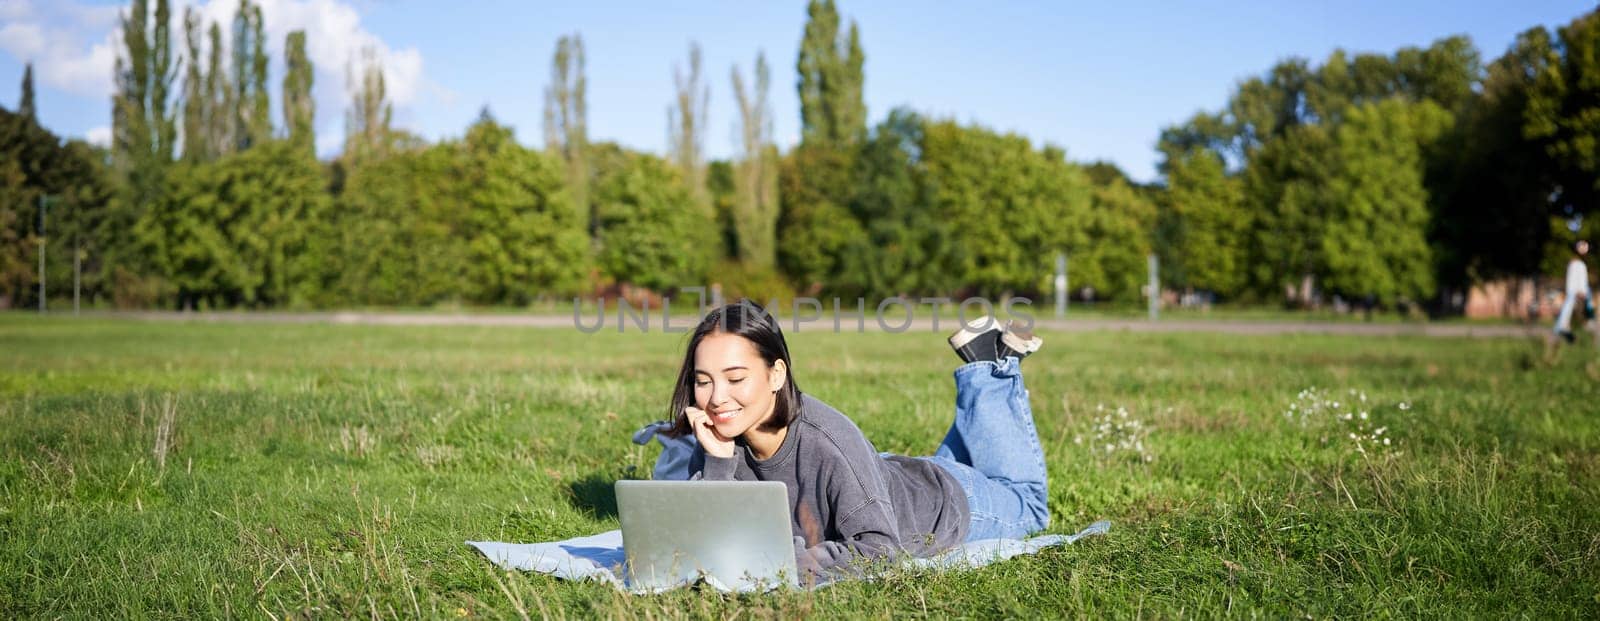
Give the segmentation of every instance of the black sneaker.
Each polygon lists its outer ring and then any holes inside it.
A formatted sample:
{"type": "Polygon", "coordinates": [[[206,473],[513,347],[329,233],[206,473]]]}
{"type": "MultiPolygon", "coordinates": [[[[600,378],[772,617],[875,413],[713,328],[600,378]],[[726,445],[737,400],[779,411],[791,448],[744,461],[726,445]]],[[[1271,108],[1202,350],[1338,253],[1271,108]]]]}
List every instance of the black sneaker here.
{"type": "Polygon", "coordinates": [[[1569,330],[1560,330],[1560,335],[1567,343],[1571,344],[1575,343],[1575,333],[1569,330]]]}
{"type": "Polygon", "coordinates": [[[997,360],[1002,360],[1007,357],[1017,357],[1019,361],[1040,348],[1043,342],[1041,338],[1034,335],[1030,328],[1023,327],[1012,320],[1007,325],[1001,337],[997,354],[997,360]]]}
{"type": "Polygon", "coordinates": [[[967,322],[963,327],[952,334],[947,339],[952,348],[963,361],[967,363],[978,361],[997,361],[999,357],[999,348],[1002,330],[1000,324],[993,317],[985,316],[967,322]]]}

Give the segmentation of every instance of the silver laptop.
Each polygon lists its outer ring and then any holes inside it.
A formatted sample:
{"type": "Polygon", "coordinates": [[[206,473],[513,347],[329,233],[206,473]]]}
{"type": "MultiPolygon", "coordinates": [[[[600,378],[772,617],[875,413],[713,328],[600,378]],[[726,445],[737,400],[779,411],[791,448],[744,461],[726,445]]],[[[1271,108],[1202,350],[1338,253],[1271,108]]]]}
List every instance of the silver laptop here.
{"type": "Polygon", "coordinates": [[[703,576],[715,585],[738,591],[757,590],[783,585],[799,586],[792,540],[786,486],[780,482],[695,481],[645,481],[625,480],[616,482],[615,488],[627,563],[627,585],[634,590],[661,590],[693,582],[703,576]]]}

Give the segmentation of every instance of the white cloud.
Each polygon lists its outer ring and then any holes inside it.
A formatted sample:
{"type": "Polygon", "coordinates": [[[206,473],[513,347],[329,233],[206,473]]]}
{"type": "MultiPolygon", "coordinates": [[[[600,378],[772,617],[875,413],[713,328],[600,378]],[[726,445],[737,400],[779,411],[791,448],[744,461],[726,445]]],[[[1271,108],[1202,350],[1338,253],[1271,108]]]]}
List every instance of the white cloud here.
{"type": "Polygon", "coordinates": [[[88,142],[94,145],[105,147],[109,147],[111,142],[112,134],[112,129],[108,126],[97,126],[87,131],[85,137],[88,142]]]}
{"type": "Polygon", "coordinates": [[[0,28],[0,47],[18,56],[30,58],[37,55],[45,46],[45,41],[42,29],[38,24],[21,22],[22,23],[10,23],[0,28]]]}
{"type": "Polygon", "coordinates": [[[31,16],[33,12],[31,4],[28,0],[0,0],[0,19],[8,22],[25,19],[31,16]]]}
{"type": "Polygon", "coordinates": [[[115,35],[108,35],[104,40],[91,46],[87,53],[66,53],[53,56],[49,70],[44,76],[46,83],[80,94],[93,95],[110,95],[114,89],[113,72],[115,56],[114,49],[116,41],[115,35]]]}
{"type": "MultiPolygon", "coordinates": [[[[408,105],[416,102],[424,87],[422,54],[416,48],[394,49],[361,25],[359,12],[350,4],[333,0],[264,0],[261,5],[270,46],[281,49],[284,38],[291,30],[306,30],[309,54],[314,66],[338,79],[336,83],[327,85],[344,91],[347,66],[353,59],[359,59],[363,50],[370,47],[383,67],[388,95],[398,105],[408,105]]],[[[213,4],[226,2],[226,0],[214,0],[213,4]]]]}
{"type": "MultiPolygon", "coordinates": [[[[317,112],[318,153],[334,153],[343,143],[343,117],[350,101],[348,89],[352,70],[360,72],[364,49],[371,49],[382,68],[387,96],[399,113],[426,98],[450,105],[456,98],[454,93],[425,77],[423,55],[415,47],[394,49],[362,25],[360,13],[352,3],[338,0],[257,0],[261,6],[268,53],[274,60],[272,71],[273,87],[282,76],[285,40],[290,31],[305,30],[307,39],[307,54],[314,67],[314,95],[317,112]]],[[[211,0],[198,8],[205,22],[223,23],[225,34],[238,5],[237,0],[211,0]]]]}
{"type": "MultiPolygon", "coordinates": [[[[382,66],[388,95],[398,111],[426,99],[450,105],[455,99],[454,93],[425,77],[423,55],[414,47],[394,49],[365,27],[354,3],[344,0],[260,0],[268,54],[273,60],[269,81],[275,91],[282,78],[285,36],[293,30],[306,30],[309,56],[316,70],[314,93],[318,107],[318,135],[341,134],[343,113],[349,102],[347,83],[352,61],[359,62],[363,50],[371,47],[382,66]]],[[[119,17],[125,7],[88,4],[80,0],[62,0],[36,5],[29,0],[0,0],[0,50],[23,62],[33,62],[37,81],[76,95],[99,97],[108,96],[114,92],[113,63],[122,50],[119,17]]],[[[184,55],[183,14],[192,5],[207,30],[212,22],[221,25],[226,47],[238,0],[174,0],[172,32],[175,57],[184,55]]]]}
{"type": "MultiPolygon", "coordinates": [[[[286,35],[295,30],[305,30],[308,43],[307,53],[316,69],[316,81],[318,93],[337,93],[341,107],[348,98],[345,92],[350,62],[360,60],[364,49],[371,48],[382,66],[388,95],[397,107],[416,103],[421,94],[436,90],[424,79],[422,53],[415,48],[394,49],[362,25],[360,14],[351,3],[337,0],[259,0],[269,55],[276,60],[275,73],[281,66],[286,35]]],[[[223,25],[225,34],[238,6],[237,0],[212,0],[197,6],[206,23],[215,22],[223,25]]]]}
{"type": "Polygon", "coordinates": [[[78,7],[69,3],[53,3],[42,12],[26,2],[15,0],[0,0],[0,14],[7,22],[0,30],[0,48],[20,61],[33,63],[37,80],[46,85],[79,95],[104,97],[112,92],[115,32],[106,33],[107,26],[115,23],[115,8],[108,13],[104,7],[78,7]]]}
{"type": "MultiPolygon", "coordinates": [[[[66,3],[61,5],[61,10],[74,22],[89,30],[103,30],[116,27],[123,7],[119,5],[100,5],[88,6],[66,3]]],[[[173,15],[181,15],[180,12],[173,15]]]]}

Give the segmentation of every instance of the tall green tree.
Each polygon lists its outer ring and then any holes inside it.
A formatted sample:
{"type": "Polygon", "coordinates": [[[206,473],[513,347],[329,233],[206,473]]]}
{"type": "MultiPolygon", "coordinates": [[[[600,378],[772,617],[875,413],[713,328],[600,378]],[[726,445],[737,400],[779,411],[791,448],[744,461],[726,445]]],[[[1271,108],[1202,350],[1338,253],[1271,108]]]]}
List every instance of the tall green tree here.
{"type": "Polygon", "coordinates": [[[598,221],[593,202],[588,196],[592,176],[588,148],[585,52],[581,35],[573,34],[559,39],[552,58],[551,81],[545,90],[544,127],[546,149],[557,156],[565,163],[567,187],[573,209],[587,222],[591,237],[597,234],[598,221]]]}
{"type": "MultiPolygon", "coordinates": [[[[1057,252],[1066,252],[1071,256],[1087,255],[1092,243],[1086,225],[1092,217],[1092,188],[1081,168],[1066,161],[1060,150],[1035,151],[1027,138],[1013,134],[1002,134],[980,127],[964,127],[950,120],[925,124],[924,147],[919,155],[930,185],[929,205],[959,236],[956,241],[963,252],[951,270],[969,292],[993,297],[1009,293],[1037,293],[1048,289],[1057,252]]],[[[1099,265],[1073,260],[1074,279],[1103,272],[1099,265]]]]}
{"type": "Polygon", "coordinates": [[[469,130],[459,149],[454,182],[460,184],[467,208],[462,232],[467,244],[467,298],[475,302],[525,304],[541,295],[566,295],[580,292],[587,274],[589,246],[586,224],[568,204],[570,199],[563,186],[563,166],[557,159],[518,145],[510,128],[496,123],[486,110],[469,130]]]}
{"type": "Polygon", "coordinates": [[[598,265],[607,277],[658,291],[668,291],[683,287],[703,285],[707,270],[715,256],[714,224],[709,215],[693,207],[693,198],[675,168],[659,158],[649,154],[619,153],[615,161],[598,168],[594,194],[599,220],[598,265]]]}
{"type": "Polygon", "coordinates": [[[396,140],[391,126],[392,114],[392,105],[388,99],[382,67],[373,48],[367,46],[361,53],[361,63],[357,65],[353,58],[347,69],[348,87],[351,103],[346,113],[344,153],[345,158],[353,161],[389,155],[396,140]]]}
{"type": "Polygon", "coordinates": [[[150,51],[151,73],[149,108],[150,124],[152,128],[155,153],[162,162],[172,162],[176,141],[175,107],[170,91],[177,74],[177,68],[172,43],[171,29],[172,17],[168,0],[157,0],[152,27],[150,51]]]}
{"type": "Polygon", "coordinates": [[[797,64],[802,121],[802,141],[833,146],[851,145],[866,134],[866,110],[862,96],[864,55],[857,26],[852,20],[847,37],[840,34],[841,18],[832,0],[811,0],[807,9],[808,15],[797,64]]]}
{"type": "Polygon", "coordinates": [[[58,296],[73,285],[74,253],[81,257],[83,292],[91,299],[106,292],[114,244],[126,244],[129,227],[108,226],[107,218],[115,208],[128,206],[128,201],[113,201],[113,181],[106,167],[106,153],[80,140],[66,142],[39,124],[33,117],[0,109],[0,307],[11,306],[33,307],[37,302],[38,255],[45,250],[48,279],[52,284],[51,293],[58,296]],[[49,246],[42,248],[39,233],[41,199],[50,201],[45,212],[49,246]]]}
{"type": "Polygon", "coordinates": [[[36,118],[35,103],[35,95],[33,81],[33,75],[31,62],[25,64],[24,72],[21,84],[21,91],[18,109],[18,114],[26,118],[36,118]]]}
{"type": "Polygon", "coordinates": [[[223,61],[223,39],[220,25],[213,21],[207,31],[207,62],[204,77],[205,122],[204,126],[206,155],[211,159],[234,150],[233,130],[235,118],[232,91],[226,65],[223,61]]]}
{"type": "Polygon", "coordinates": [[[668,108],[668,136],[672,161],[678,168],[681,176],[690,191],[694,208],[710,213],[711,205],[705,182],[704,138],[711,87],[702,81],[701,50],[698,43],[690,42],[687,74],[675,65],[673,72],[675,91],[674,101],[668,108]]]}
{"type": "Polygon", "coordinates": [[[266,54],[261,7],[248,0],[241,0],[233,21],[232,74],[234,81],[232,94],[234,135],[234,151],[241,151],[272,138],[268,88],[268,59],[266,54]]]}
{"type": "Polygon", "coordinates": [[[1243,175],[1245,192],[1254,216],[1251,220],[1250,249],[1251,281],[1258,292],[1280,291],[1293,304],[1311,304],[1319,276],[1327,272],[1322,243],[1330,209],[1328,186],[1334,164],[1332,152],[1333,145],[1329,130],[1319,125],[1299,125],[1276,139],[1264,143],[1250,159],[1243,175]]]}
{"type": "Polygon", "coordinates": [[[201,17],[193,7],[186,7],[184,17],[185,63],[182,132],[183,136],[182,157],[185,162],[209,161],[211,152],[210,136],[208,132],[211,99],[206,91],[206,78],[201,58],[202,42],[201,17]]]}
{"type": "Polygon", "coordinates": [[[816,293],[827,289],[836,275],[858,273],[845,260],[847,249],[865,243],[865,234],[858,220],[850,215],[848,201],[855,182],[851,153],[822,146],[801,143],[781,160],[779,170],[779,189],[780,211],[777,226],[777,260],[782,271],[806,293],[816,293]]]}
{"type": "Polygon", "coordinates": [[[176,288],[176,304],[181,308],[289,305],[314,267],[303,262],[312,224],[322,218],[327,210],[326,182],[318,162],[283,141],[269,141],[210,163],[185,164],[173,175],[164,199],[140,224],[139,235],[165,277],[176,288]]]}
{"type": "Polygon", "coordinates": [[[129,199],[136,205],[143,205],[158,197],[164,171],[173,160],[174,114],[169,110],[170,100],[168,90],[175,76],[172,63],[168,0],[157,0],[153,14],[146,0],[134,0],[128,12],[121,17],[124,51],[117,59],[115,72],[117,87],[113,102],[113,157],[119,171],[128,181],[129,199]]]}
{"type": "Polygon", "coordinates": [[[315,131],[314,127],[315,107],[312,95],[313,77],[313,67],[306,50],[306,33],[301,29],[287,34],[285,48],[286,72],[282,87],[283,117],[290,144],[315,156],[315,131]]]}
{"type": "Polygon", "coordinates": [[[1534,78],[1524,114],[1524,136],[1544,149],[1554,167],[1554,188],[1564,216],[1573,217],[1594,213],[1600,202],[1600,9],[1596,9],[1557,29],[1558,35],[1545,52],[1545,58],[1534,78]]]}
{"type": "Polygon", "coordinates": [[[440,144],[425,148],[398,150],[381,157],[348,159],[347,176],[334,213],[318,242],[322,278],[328,283],[319,304],[428,305],[465,299],[467,291],[468,252],[462,227],[465,201],[454,178],[458,153],[456,145],[440,144]]]}
{"type": "Polygon", "coordinates": [[[852,19],[844,47],[843,62],[837,65],[837,77],[832,80],[838,88],[828,88],[832,100],[831,111],[833,116],[832,125],[836,134],[836,140],[847,141],[860,140],[866,133],[867,111],[864,101],[864,55],[857,23],[852,19]]]}
{"type": "MultiPolygon", "coordinates": [[[[1425,48],[1402,48],[1391,55],[1331,53],[1320,66],[1294,57],[1279,62],[1263,75],[1241,82],[1220,114],[1199,114],[1183,125],[1165,130],[1160,141],[1169,192],[1158,228],[1169,267],[1167,277],[1204,281],[1206,288],[1273,295],[1280,291],[1292,302],[1309,304],[1329,278],[1349,284],[1352,265],[1330,257],[1325,242],[1337,238],[1338,209],[1331,185],[1343,173],[1346,156],[1335,145],[1350,111],[1392,100],[1415,103],[1429,102],[1448,116],[1476,114],[1483,68],[1476,49],[1466,37],[1446,37],[1425,48]],[[1227,221],[1246,227],[1243,258],[1206,250],[1234,237],[1239,232],[1227,221]],[[1226,216],[1234,190],[1230,178],[1238,179],[1241,216],[1226,216]],[[1225,265],[1248,274],[1220,274],[1209,269],[1225,265]],[[1200,149],[1216,155],[1220,162],[1203,162],[1200,149]],[[1182,252],[1196,256],[1199,262],[1187,261],[1182,252]]],[[[1473,212],[1477,207],[1454,206],[1476,200],[1472,193],[1456,189],[1477,182],[1464,158],[1482,147],[1462,128],[1420,143],[1426,210],[1432,214],[1473,212]]],[[[1460,237],[1454,224],[1430,216],[1426,234],[1435,249],[1460,237]]],[[[1429,287],[1405,286],[1407,297],[1429,287]]],[[[1429,256],[1453,258],[1454,252],[1439,251],[1429,256]]]]}
{"type": "MultiPolygon", "coordinates": [[[[59,138],[38,124],[34,118],[0,108],[0,226],[4,227],[0,232],[0,297],[9,305],[31,307],[38,304],[34,288],[37,283],[36,261],[40,251],[38,230],[40,199],[43,195],[57,195],[70,180],[63,177],[65,164],[59,138]]],[[[63,207],[57,203],[52,215],[59,216],[63,207]]]]}
{"type": "Polygon", "coordinates": [[[814,291],[829,286],[841,292],[860,289],[863,285],[860,275],[867,273],[868,239],[859,219],[850,216],[850,204],[858,183],[856,159],[865,132],[866,111],[861,96],[863,56],[859,32],[853,24],[846,37],[840,34],[840,17],[832,0],[813,0],[807,5],[808,16],[797,63],[799,96],[801,103],[801,144],[780,166],[780,212],[777,237],[785,242],[779,247],[778,262],[791,279],[814,291]]]}
{"type": "Polygon", "coordinates": [[[1247,283],[1250,240],[1247,236],[1251,228],[1251,213],[1245,208],[1240,180],[1227,174],[1223,159],[1212,150],[1198,149],[1178,154],[1164,162],[1167,190],[1163,195],[1162,211],[1164,243],[1160,245],[1164,281],[1187,287],[1210,291],[1225,297],[1240,295],[1247,283]]]}
{"type": "MultiPolygon", "coordinates": [[[[167,176],[173,164],[177,120],[168,89],[177,75],[173,63],[168,0],[158,0],[153,10],[146,0],[135,0],[121,18],[122,49],[115,60],[114,74],[116,85],[112,108],[112,145],[110,156],[119,191],[118,206],[112,210],[125,235],[165,199],[167,176]]],[[[137,249],[145,242],[136,231],[131,240],[105,252],[118,274],[118,291],[160,291],[160,275],[149,256],[137,249]]]]}
{"type": "Polygon", "coordinates": [[[50,249],[48,255],[57,259],[50,262],[48,280],[58,285],[53,289],[61,295],[77,282],[83,302],[90,305],[109,295],[117,303],[115,274],[129,238],[128,229],[115,220],[118,207],[112,178],[107,168],[105,150],[75,138],[63,145],[60,151],[61,159],[56,171],[58,184],[52,192],[50,249]]]}
{"type": "Polygon", "coordinates": [[[864,293],[886,296],[898,294],[947,294],[961,283],[953,277],[965,245],[930,203],[932,192],[921,158],[926,144],[924,118],[909,109],[897,108],[871,132],[857,159],[857,188],[849,206],[852,215],[861,222],[865,242],[861,248],[860,273],[855,277],[864,293]]]}
{"type": "Polygon", "coordinates": [[[745,81],[737,65],[731,71],[732,85],[740,112],[740,157],[734,177],[736,199],[733,212],[737,257],[757,268],[772,268],[776,261],[776,229],[779,206],[778,187],[778,153],[772,137],[772,119],[769,98],[770,70],[763,53],[758,53],[754,65],[754,88],[747,90],[745,81]]]}
{"type": "MultiPolygon", "coordinates": [[[[1077,225],[1089,241],[1074,254],[1074,264],[1083,268],[1074,278],[1080,285],[1094,286],[1098,296],[1122,300],[1137,300],[1147,280],[1147,257],[1151,252],[1151,244],[1156,218],[1156,207],[1146,196],[1121,179],[1113,178],[1103,184],[1093,184],[1087,219],[1077,225]]],[[[1029,290],[1042,293],[1045,289],[1040,285],[1029,290]]]]}
{"type": "Polygon", "coordinates": [[[1424,179],[1423,149],[1447,130],[1453,116],[1431,101],[1415,103],[1395,98],[1363,104],[1345,112],[1347,121],[1339,127],[1332,147],[1338,165],[1327,185],[1330,200],[1322,229],[1321,246],[1327,269],[1322,283],[1326,290],[1360,296],[1369,295],[1386,305],[1405,299],[1419,302],[1435,293],[1433,257],[1428,242],[1430,211],[1424,179]]]}
{"type": "Polygon", "coordinates": [[[1545,247],[1551,240],[1550,217],[1561,215],[1561,209],[1549,200],[1554,193],[1552,171],[1556,169],[1542,145],[1525,138],[1523,130],[1535,78],[1544,73],[1552,58],[1552,42],[1548,31],[1540,26],[1521,33],[1507,52],[1489,64],[1479,101],[1463,112],[1450,136],[1454,167],[1447,178],[1433,190],[1440,195],[1430,198],[1440,206],[1434,217],[1435,254],[1440,285],[1461,289],[1477,281],[1526,275],[1538,271],[1545,247]]]}

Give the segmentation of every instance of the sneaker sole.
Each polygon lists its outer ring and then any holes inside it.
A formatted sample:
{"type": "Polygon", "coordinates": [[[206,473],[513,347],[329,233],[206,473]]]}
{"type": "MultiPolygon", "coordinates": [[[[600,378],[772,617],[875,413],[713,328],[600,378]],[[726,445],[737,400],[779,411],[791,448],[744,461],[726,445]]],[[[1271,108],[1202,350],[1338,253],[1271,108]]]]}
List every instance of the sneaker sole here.
{"type": "Polygon", "coordinates": [[[1001,331],[998,321],[987,315],[967,322],[947,339],[952,348],[959,349],[970,343],[980,335],[993,331],[1001,331]]]}
{"type": "Polygon", "coordinates": [[[1025,338],[1012,330],[1009,324],[1001,337],[1002,344],[1014,351],[1025,355],[1033,353],[1039,350],[1043,343],[1042,338],[1030,334],[1025,338]]]}

